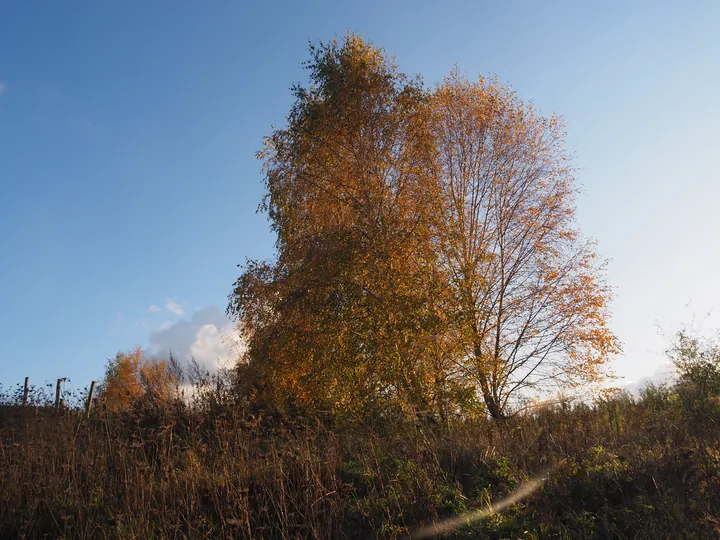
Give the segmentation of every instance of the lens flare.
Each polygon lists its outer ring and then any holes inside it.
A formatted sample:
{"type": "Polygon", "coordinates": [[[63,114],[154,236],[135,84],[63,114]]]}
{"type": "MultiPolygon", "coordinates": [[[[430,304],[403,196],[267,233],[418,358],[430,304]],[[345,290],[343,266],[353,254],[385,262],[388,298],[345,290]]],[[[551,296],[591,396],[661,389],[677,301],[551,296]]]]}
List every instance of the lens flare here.
{"type": "Polygon", "coordinates": [[[555,466],[534,477],[524,484],[518,489],[505,498],[494,503],[487,508],[475,510],[433,524],[422,528],[413,533],[410,537],[414,540],[432,537],[445,534],[459,527],[467,525],[486,518],[507,508],[525,498],[541,487],[550,475],[558,467],[555,466]]]}

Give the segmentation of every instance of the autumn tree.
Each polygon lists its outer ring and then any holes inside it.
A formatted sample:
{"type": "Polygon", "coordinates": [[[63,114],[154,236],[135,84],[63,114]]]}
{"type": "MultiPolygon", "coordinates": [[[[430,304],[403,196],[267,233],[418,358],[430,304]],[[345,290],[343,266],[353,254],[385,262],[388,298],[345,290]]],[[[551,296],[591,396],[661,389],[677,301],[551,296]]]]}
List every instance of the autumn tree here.
{"type": "Polygon", "coordinates": [[[492,417],[502,417],[511,397],[525,392],[598,380],[604,375],[604,364],[619,345],[607,326],[607,307],[611,292],[603,280],[603,263],[598,261],[591,242],[583,240],[575,224],[575,200],[578,190],[565,146],[564,124],[556,116],[543,117],[496,81],[481,79],[472,83],[455,72],[432,93],[433,127],[437,155],[436,172],[443,206],[436,222],[441,266],[446,270],[447,288],[453,300],[447,305],[457,314],[453,321],[463,354],[457,359],[466,377],[476,384],[492,417]]]}
{"type": "Polygon", "coordinates": [[[599,379],[609,355],[617,350],[617,343],[606,324],[609,291],[591,244],[582,240],[574,220],[577,189],[565,148],[563,126],[557,117],[543,117],[495,81],[468,82],[455,73],[431,92],[401,73],[384,52],[352,34],[343,41],[311,46],[310,87],[295,86],[295,101],[284,128],[273,130],[262,152],[267,193],[264,204],[277,237],[274,261],[248,261],[230,296],[229,313],[241,322],[248,344],[245,369],[273,402],[358,412],[393,406],[438,416],[471,409],[481,401],[493,417],[501,418],[516,395],[557,385],[578,384],[599,379]]]}
{"type": "Polygon", "coordinates": [[[144,396],[149,396],[161,400],[166,400],[170,398],[175,388],[175,379],[166,361],[143,357],[142,348],[138,347],[125,353],[119,352],[114,359],[109,360],[106,368],[106,372],[99,395],[100,399],[109,410],[120,410],[128,408],[138,399],[144,396]]]}
{"type": "Polygon", "coordinates": [[[250,261],[231,294],[229,312],[241,320],[249,341],[248,356],[255,369],[265,369],[267,385],[276,395],[289,396],[296,402],[357,412],[392,402],[416,411],[442,408],[454,381],[443,363],[450,361],[448,344],[443,341],[445,310],[430,219],[438,200],[432,177],[432,143],[428,129],[428,98],[419,81],[405,77],[382,51],[352,34],[343,41],[311,47],[311,60],[308,64],[311,86],[294,88],[296,100],[285,128],[272,131],[260,156],[264,160],[267,195],[264,205],[277,236],[277,260],[270,263],[250,261]]]}

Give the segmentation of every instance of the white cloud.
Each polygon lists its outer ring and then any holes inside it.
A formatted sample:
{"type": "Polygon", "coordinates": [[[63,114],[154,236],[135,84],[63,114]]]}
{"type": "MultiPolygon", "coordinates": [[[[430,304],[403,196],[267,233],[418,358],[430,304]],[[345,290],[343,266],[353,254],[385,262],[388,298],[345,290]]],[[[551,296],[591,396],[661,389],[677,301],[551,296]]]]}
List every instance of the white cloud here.
{"type": "Polygon", "coordinates": [[[177,315],[183,315],[184,311],[180,304],[172,300],[167,300],[165,305],[166,309],[176,314],[177,315]]]}
{"type": "Polygon", "coordinates": [[[228,367],[237,361],[241,351],[241,341],[235,329],[232,324],[219,328],[212,324],[205,324],[198,331],[194,341],[190,349],[191,356],[201,365],[212,371],[220,367],[228,367]]]}
{"type": "Polygon", "coordinates": [[[169,329],[173,324],[172,321],[164,321],[160,326],[160,328],[159,328],[161,331],[169,329]]]}
{"type": "Polygon", "coordinates": [[[156,331],[150,334],[150,347],[148,352],[153,356],[167,358],[171,351],[180,363],[186,365],[193,358],[202,366],[213,372],[219,367],[232,365],[236,362],[242,351],[242,341],[234,324],[216,307],[208,307],[194,313],[191,320],[182,319],[173,323],[167,321],[156,331]]]}
{"type": "Polygon", "coordinates": [[[7,87],[6,83],[0,81],[0,95],[4,93],[6,91],[7,87]]]}
{"type": "Polygon", "coordinates": [[[651,384],[656,386],[668,383],[672,383],[675,379],[677,375],[676,369],[673,363],[666,361],[659,365],[651,375],[644,377],[625,386],[624,388],[629,392],[636,395],[640,393],[646,387],[651,384]]]}
{"type": "Polygon", "coordinates": [[[158,306],[153,304],[148,307],[148,311],[153,312],[160,312],[161,310],[162,309],[158,306]]]}

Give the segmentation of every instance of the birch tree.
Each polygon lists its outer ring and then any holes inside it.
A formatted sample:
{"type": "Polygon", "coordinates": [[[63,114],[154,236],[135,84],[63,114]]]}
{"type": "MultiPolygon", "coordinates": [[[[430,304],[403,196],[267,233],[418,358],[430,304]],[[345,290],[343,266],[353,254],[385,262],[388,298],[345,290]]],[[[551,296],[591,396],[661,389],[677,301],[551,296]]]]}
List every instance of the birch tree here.
{"type": "Polygon", "coordinates": [[[481,79],[472,83],[455,72],[433,92],[433,126],[437,154],[436,171],[443,207],[436,223],[441,263],[448,277],[447,286],[453,299],[448,306],[457,313],[454,322],[463,352],[457,360],[466,377],[476,384],[491,416],[502,417],[512,397],[524,392],[596,381],[605,374],[604,365],[619,345],[607,325],[610,290],[603,281],[603,262],[598,260],[591,243],[582,239],[575,222],[575,200],[578,190],[565,146],[564,124],[555,116],[543,117],[496,81],[481,79]]]}

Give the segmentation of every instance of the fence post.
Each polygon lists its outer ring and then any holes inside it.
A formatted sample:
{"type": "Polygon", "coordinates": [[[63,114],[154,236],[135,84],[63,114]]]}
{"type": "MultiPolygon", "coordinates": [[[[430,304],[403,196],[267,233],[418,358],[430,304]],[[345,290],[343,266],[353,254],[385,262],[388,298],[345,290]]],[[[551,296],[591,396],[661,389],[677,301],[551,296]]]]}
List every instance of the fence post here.
{"type": "Polygon", "coordinates": [[[25,377],[24,388],[22,402],[22,406],[24,409],[27,405],[27,401],[29,389],[29,377],[25,377]]]}
{"type": "Polygon", "coordinates": [[[63,379],[59,378],[57,381],[56,386],[55,410],[59,410],[60,406],[61,384],[61,383],[63,379]]]}
{"type": "Polygon", "coordinates": [[[95,385],[95,381],[91,381],[91,383],[87,400],[85,412],[86,417],[89,417],[91,405],[92,403],[93,393],[95,385]]]}

